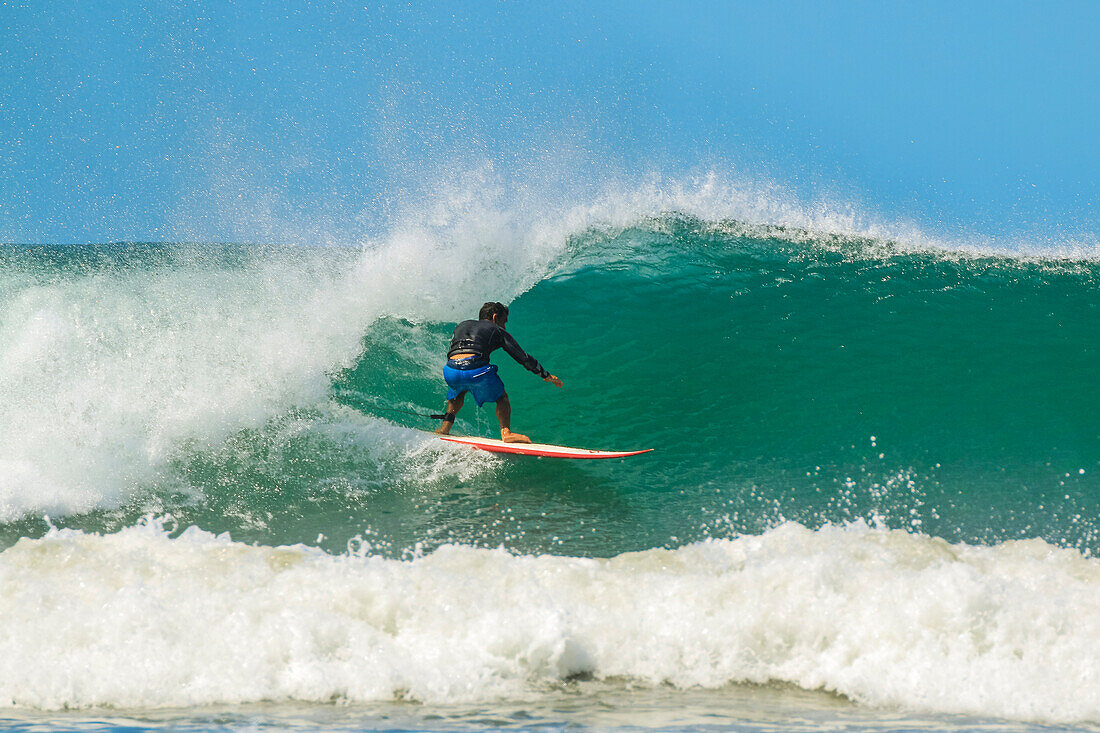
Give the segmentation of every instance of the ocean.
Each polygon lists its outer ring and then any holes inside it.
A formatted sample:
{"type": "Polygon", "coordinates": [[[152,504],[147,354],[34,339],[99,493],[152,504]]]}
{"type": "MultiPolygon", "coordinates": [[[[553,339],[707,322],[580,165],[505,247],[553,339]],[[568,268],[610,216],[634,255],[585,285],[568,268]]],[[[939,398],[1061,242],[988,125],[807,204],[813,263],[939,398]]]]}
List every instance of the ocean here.
{"type": "MultiPolygon", "coordinates": [[[[359,246],[162,243],[0,246],[0,723],[17,730],[1013,730],[1100,729],[1100,263],[1094,248],[939,239],[805,216],[777,218],[638,199],[528,215],[463,202],[432,209],[359,246]],[[510,303],[509,332],[566,385],[556,390],[498,352],[494,356],[513,402],[513,428],[540,442],[651,453],[623,460],[577,462],[489,455],[430,436],[446,390],[440,373],[452,328],[491,299],[510,303]]],[[[468,402],[454,432],[496,437],[495,411],[468,402]]]]}

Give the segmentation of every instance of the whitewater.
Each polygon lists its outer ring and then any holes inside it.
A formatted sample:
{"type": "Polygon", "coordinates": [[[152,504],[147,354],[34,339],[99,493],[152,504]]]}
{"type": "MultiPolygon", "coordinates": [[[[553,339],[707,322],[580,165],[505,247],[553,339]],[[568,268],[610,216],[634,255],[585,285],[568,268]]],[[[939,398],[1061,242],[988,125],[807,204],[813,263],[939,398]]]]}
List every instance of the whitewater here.
{"type": "MultiPolygon", "coordinates": [[[[204,709],[251,704],[321,722],[333,704],[367,713],[332,726],[370,727],[399,708],[409,728],[460,726],[472,709],[498,719],[519,706],[535,711],[532,723],[593,725],[602,699],[663,714],[606,725],[691,729],[725,704],[769,706],[828,728],[857,714],[898,715],[902,726],[1100,724],[1100,442],[1095,374],[1100,373],[1100,263],[1093,242],[1014,242],[929,235],[906,223],[884,223],[840,205],[799,203],[775,187],[736,185],[713,177],[648,183],[584,200],[557,201],[478,176],[399,212],[376,239],[356,247],[180,243],[0,247],[0,703],[17,726],[65,712],[176,710],[167,724],[187,727],[204,709]],[[441,359],[452,327],[490,299],[512,304],[509,327],[523,346],[567,382],[558,394],[497,355],[520,429],[541,441],[604,448],[659,447],[656,453],[599,467],[489,456],[431,439],[424,415],[442,407],[441,359]],[[554,710],[565,700],[581,701],[572,719],[554,710]]],[[[493,434],[493,411],[469,409],[455,432],[493,434]]]]}
{"type": "Polygon", "coordinates": [[[619,555],[608,559],[518,555],[506,551],[449,545],[404,561],[372,555],[366,547],[337,557],[308,546],[268,547],[247,545],[191,527],[172,538],[160,522],[148,521],[106,537],[58,529],[37,540],[23,539],[0,556],[0,610],[11,633],[1,642],[0,686],[10,703],[38,708],[180,706],[272,700],[364,702],[400,698],[428,703],[480,701],[530,695],[581,676],[624,678],[685,688],[780,681],[839,693],[868,704],[984,714],[994,705],[1000,715],[1052,721],[1090,720],[1100,714],[1095,684],[1100,647],[1100,564],[1036,540],[981,548],[860,525],[823,527],[815,532],[791,522],[757,535],[619,555]]]}

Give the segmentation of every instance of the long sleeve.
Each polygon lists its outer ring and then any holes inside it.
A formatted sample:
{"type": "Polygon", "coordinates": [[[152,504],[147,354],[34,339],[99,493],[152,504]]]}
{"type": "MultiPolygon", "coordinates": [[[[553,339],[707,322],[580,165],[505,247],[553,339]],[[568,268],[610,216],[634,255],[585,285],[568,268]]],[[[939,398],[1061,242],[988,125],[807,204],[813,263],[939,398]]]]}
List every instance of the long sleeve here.
{"type": "Polygon", "coordinates": [[[551,375],[538,361],[524,351],[515,339],[505,329],[500,329],[499,332],[503,339],[503,349],[518,363],[528,370],[538,375],[544,379],[551,375]]]}

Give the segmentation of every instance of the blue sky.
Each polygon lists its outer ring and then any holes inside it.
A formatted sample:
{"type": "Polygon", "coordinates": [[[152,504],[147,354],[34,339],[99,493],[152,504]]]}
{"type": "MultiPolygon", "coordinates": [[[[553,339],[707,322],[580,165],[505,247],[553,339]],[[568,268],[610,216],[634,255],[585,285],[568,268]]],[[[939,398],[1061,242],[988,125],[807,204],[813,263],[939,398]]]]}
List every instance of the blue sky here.
{"type": "Polygon", "coordinates": [[[1096,138],[1100,82],[1100,4],[995,2],[531,3],[342,4],[174,2],[143,10],[128,2],[0,4],[0,242],[82,242],[187,238],[260,241],[296,238],[263,220],[328,222],[334,231],[348,232],[412,190],[429,188],[441,171],[491,163],[515,176],[574,176],[576,186],[656,171],[669,176],[705,169],[774,179],[807,199],[836,194],[888,219],[915,220],[928,229],[1010,237],[1095,238],[1098,223],[1100,151],[1096,138]],[[539,166],[539,161],[569,161],[569,166],[539,166]]]}

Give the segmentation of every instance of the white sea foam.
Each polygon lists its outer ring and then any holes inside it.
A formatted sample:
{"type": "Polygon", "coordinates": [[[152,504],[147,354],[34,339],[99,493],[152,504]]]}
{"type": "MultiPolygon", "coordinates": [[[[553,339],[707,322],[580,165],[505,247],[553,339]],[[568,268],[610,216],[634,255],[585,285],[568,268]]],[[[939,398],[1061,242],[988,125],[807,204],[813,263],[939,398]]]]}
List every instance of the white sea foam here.
{"type": "Polygon", "coordinates": [[[23,277],[0,283],[0,522],[37,512],[68,513],[119,505],[135,487],[150,481],[181,446],[211,447],[241,429],[258,427],[292,408],[325,406],[333,373],[354,363],[370,325],[383,315],[395,315],[417,320],[459,320],[487,299],[509,300],[537,281],[538,264],[552,257],[542,249],[560,245],[562,238],[521,232],[506,212],[496,214],[491,200],[478,207],[454,197],[446,205],[411,213],[386,238],[346,257],[321,252],[288,254],[263,248],[248,262],[220,268],[198,259],[156,268],[119,268],[65,277],[50,272],[37,283],[23,277]]]}
{"type": "Polygon", "coordinates": [[[988,547],[950,544],[937,539],[856,524],[811,530],[789,523],[764,534],[626,554],[606,560],[551,556],[516,556],[503,551],[446,545],[427,556],[403,560],[357,555],[332,556],[304,546],[274,548],[245,545],[192,528],[174,539],[155,521],[104,536],[56,529],[40,540],[23,539],[0,556],[0,703],[47,709],[101,705],[149,707],[260,700],[361,701],[407,698],[434,703],[537,696],[572,674],[709,688],[736,682],[786,681],[804,688],[837,691],[865,704],[1049,721],[1100,721],[1100,562],[1034,539],[988,547]]]}
{"type": "Polygon", "coordinates": [[[325,371],[353,354],[361,331],[342,322],[331,323],[324,298],[325,286],[320,275],[264,265],[239,271],[213,269],[200,266],[138,272],[114,271],[46,283],[11,294],[0,307],[0,517],[7,520],[30,510],[77,511],[115,503],[126,486],[143,479],[185,440],[214,442],[239,429],[255,426],[296,398],[319,398],[326,393],[325,371]]]}

